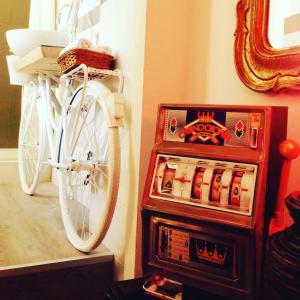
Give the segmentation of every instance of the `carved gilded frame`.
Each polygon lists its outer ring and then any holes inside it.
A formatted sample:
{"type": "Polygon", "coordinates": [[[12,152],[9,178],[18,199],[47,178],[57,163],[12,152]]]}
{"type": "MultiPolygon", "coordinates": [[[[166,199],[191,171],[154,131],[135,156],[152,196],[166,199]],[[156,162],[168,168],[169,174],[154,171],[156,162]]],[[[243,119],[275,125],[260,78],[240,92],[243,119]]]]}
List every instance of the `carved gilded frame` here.
{"type": "Polygon", "coordinates": [[[273,48],[270,44],[268,37],[269,0],[240,0],[237,4],[237,25],[235,35],[235,63],[238,75],[244,84],[251,89],[257,91],[262,92],[272,90],[276,92],[281,89],[296,89],[300,90],[300,47],[293,47],[278,49],[273,48]]]}

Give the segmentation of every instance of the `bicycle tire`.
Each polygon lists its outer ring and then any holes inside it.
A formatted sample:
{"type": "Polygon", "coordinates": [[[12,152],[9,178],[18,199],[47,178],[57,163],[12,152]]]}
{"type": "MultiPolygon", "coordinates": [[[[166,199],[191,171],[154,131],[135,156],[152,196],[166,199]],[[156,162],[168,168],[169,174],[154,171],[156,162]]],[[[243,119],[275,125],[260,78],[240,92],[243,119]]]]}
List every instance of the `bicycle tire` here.
{"type": "MultiPolygon", "coordinates": [[[[62,170],[58,172],[59,193],[61,212],[64,225],[68,239],[74,247],[83,252],[89,252],[97,247],[103,240],[109,228],[113,215],[116,203],[119,182],[120,168],[120,151],[119,132],[118,127],[110,126],[111,122],[111,116],[105,100],[111,93],[103,84],[97,81],[88,81],[83,103],[80,110],[79,118],[77,124],[82,128],[76,141],[75,146],[68,161],[74,164],[78,163],[82,166],[87,165],[94,166],[90,171],[80,167],[76,169],[62,170]]],[[[71,111],[67,115],[67,126],[68,130],[73,129],[75,116],[72,112],[79,104],[82,91],[82,87],[79,87],[75,92],[70,102],[71,111]]],[[[65,148],[64,143],[70,143],[70,140],[65,138],[63,128],[60,135],[58,162],[66,162],[65,148]]]]}
{"type": "Polygon", "coordinates": [[[22,190],[27,194],[31,195],[35,192],[39,179],[42,167],[46,138],[45,132],[41,118],[41,104],[39,92],[39,87],[31,83],[26,86],[26,90],[23,89],[22,94],[22,101],[23,107],[20,122],[18,144],[18,160],[19,178],[22,190]]]}

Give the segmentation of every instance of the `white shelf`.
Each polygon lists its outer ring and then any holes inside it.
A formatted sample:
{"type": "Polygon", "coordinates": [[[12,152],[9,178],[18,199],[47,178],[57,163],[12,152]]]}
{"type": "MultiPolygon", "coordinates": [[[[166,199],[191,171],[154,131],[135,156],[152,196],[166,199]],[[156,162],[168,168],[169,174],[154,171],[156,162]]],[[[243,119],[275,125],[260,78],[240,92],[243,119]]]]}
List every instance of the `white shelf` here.
{"type": "Polygon", "coordinates": [[[22,57],[21,57],[15,61],[14,66],[15,70],[19,72],[29,73],[33,74],[37,74],[43,72],[48,72],[54,74],[60,74],[60,68],[57,62],[57,58],[59,54],[63,48],[61,47],[43,46],[39,46],[30,51],[29,53],[22,57]]]}

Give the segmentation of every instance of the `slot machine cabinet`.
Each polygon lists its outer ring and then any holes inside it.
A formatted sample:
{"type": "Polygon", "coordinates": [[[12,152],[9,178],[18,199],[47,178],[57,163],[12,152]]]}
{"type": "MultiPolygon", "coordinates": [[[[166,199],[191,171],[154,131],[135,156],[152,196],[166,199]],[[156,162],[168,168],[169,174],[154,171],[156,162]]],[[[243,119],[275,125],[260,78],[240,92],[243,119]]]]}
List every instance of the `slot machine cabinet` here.
{"type": "Polygon", "coordinates": [[[287,114],[287,107],[178,105],[163,104],[159,106],[155,143],[152,152],[144,192],[142,213],[143,249],[143,274],[162,274],[188,285],[218,295],[226,296],[230,299],[259,299],[264,243],[270,217],[274,208],[282,161],[277,149],[280,142],[286,138],[287,114]]]}

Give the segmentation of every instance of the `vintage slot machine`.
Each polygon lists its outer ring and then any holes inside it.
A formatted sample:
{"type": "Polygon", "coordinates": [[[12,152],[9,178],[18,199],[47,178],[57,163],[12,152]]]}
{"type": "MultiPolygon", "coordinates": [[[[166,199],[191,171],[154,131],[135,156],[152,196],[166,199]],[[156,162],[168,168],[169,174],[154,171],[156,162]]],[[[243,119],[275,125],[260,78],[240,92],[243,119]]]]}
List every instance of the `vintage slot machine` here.
{"type": "Polygon", "coordinates": [[[287,107],[232,106],[180,105],[163,104],[159,106],[155,144],[152,153],[144,193],[142,214],[143,218],[143,274],[161,274],[190,286],[233,299],[259,299],[264,245],[268,223],[274,209],[281,168],[282,160],[278,152],[278,144],[286,138],[287,118],[287,107]]]}

